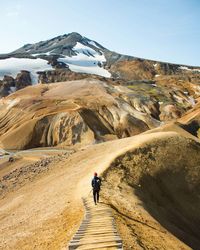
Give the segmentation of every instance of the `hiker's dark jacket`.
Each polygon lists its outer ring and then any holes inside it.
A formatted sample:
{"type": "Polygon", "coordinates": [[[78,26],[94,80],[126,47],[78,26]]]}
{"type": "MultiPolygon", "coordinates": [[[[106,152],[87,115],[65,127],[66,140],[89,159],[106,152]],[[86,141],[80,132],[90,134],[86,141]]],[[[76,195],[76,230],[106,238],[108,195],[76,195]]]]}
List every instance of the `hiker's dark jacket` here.
{"type": "Polygon", "coordinates": [[[101,178],[100,178],[96,176],[92,179],[92,181],[91,185],[92,185],[94,191],[99,191],[100,190],[101,182],[101,178]]]}

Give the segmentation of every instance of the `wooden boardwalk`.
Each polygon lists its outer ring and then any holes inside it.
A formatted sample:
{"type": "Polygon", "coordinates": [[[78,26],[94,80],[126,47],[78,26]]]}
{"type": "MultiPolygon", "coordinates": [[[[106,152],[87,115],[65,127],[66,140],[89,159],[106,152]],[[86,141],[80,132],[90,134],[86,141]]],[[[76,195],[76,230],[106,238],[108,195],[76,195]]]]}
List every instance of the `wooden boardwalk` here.
{"type": "Polygon", "coordinates": [[[98,249],[102,250],[106,250],[106,249],[110,250],[123,249],[122,245],[122,241],[117,231],[111,209],[106,205],[102,203],[95,205],[91,199],[82,199],[85,207],[85,216],[80,227],[73,237],[68,246],[67,249],[72,250],[72,249],[83,250],[88,250],[93,249],[98,250],[98,249]]]}

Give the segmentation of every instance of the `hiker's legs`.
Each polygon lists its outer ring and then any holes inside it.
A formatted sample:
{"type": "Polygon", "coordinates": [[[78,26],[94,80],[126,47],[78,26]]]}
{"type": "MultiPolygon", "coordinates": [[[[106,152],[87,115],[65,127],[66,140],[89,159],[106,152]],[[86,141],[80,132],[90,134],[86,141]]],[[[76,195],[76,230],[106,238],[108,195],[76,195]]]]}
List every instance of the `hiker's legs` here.
{"type": "Polygon", "coordinates": [[[97,201],[96,198],[97,191],[95,190],[93,190],[93,196],[95,205],[97,201]]]}
{"type": "Polygon", "coordinates": [[[97,194],[97,202],[99,202],[99,193],[100,191],[98,189],[97,194]]]}

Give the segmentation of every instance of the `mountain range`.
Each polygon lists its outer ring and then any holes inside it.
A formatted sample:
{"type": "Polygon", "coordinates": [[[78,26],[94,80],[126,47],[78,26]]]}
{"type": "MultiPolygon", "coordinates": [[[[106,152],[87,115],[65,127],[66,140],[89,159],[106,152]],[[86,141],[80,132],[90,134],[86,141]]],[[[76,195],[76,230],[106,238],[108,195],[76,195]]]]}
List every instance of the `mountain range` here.
{"type": "Polygon", "coordinates": [[[71,33],[33,44],[28,44],[10,53],[0,55],[0,236],[0,249],[66,249],[71,238],[76,249],[119,249],[119,237],[116,237],[116,230],[122,239],[123,249],[157,249],[184,250],[199,249],[200,243],[200,97],[200,67],[174,64],[119,54],[104,47],[97,42],[84,37],[77,33],[71,33]],[[91,194],[91,177],[95,171],[102,177],[102,186],[100,194],[100,204],[94,205],[91,194]],[[90,212],[98,211],[95,224],[90,223],[90,214],[86,213],[87,223],[81,221],[84,216],[82,200],[87,207],[87,201],[92,203],[90,212]],[[109,217],[116,225],[112,231],[105,221],[105,214],[102,208],[106,203],[109,210],[109,217]],[[83,229],[87,231],[88,238],[84,239],[83,229]]]}

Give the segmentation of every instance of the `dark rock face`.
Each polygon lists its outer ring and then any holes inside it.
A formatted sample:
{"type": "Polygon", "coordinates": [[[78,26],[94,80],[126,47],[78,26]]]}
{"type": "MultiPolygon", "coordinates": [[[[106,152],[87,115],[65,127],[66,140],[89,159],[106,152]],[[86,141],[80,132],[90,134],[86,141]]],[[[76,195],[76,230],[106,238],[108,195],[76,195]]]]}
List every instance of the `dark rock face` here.
{"type": "Polygon", "coordinates": [[[15,79],[13,77],[5,75],[2,81],[0,81],[0,97],[4,97],[8,95],[9,95],[9,94],[11,91],[11,87],[15,87],[15,79]]]}
{"type": "Polygon", "coordinates": [[[49,58],[48,64],[51,64],[52,67],[56,69],[69,69],[69,66],[66,64],[62,62],[58,62],[57,59],[58,57],[53,56],[50,60],[49,58]]]}
{"type": "Polygon", "coordinates": [[[86,78],[92,75],[81,73],[72,72],[71,70],[67,69],[55,69],[57,70],[53,70],[38,72],[39,78],[38,77],[39,83],[51,83],[67,81],[74,80],[78,80],[86,78]]]}
{"type": "Polygon", "coordinates": [[[15,79],[13,77],[5,75],[3,79],[4,85],[8,86],[9,87],[14,87],[15,85],[15,79]]]}
{"type": "Polygon", "coordinates": [[[2,82],[4,81],[0,81],[0,96],[1,98],[6,96],[9,95],[9,88],[2,82]]]}
{"type": "Polygon", "coordinates": [[[20,72],[22,73],[18,73],[16,78],[15,81],[15,85],[17,89],[18,90],[23,88],[32,84],[30,73],[31,72],[26,71],[23,70],[23,71],[20,72]]]}
{"type": "Polygon", "coordinates": [[[179,70],[179,65],[172,64],[166,63],[157,62],[156,64],[155,62],[155,72],[156,70],[157,74],[168,75],[176,74],[179,70]]]}
{"type": "Polygon", "coordinates": [[[13,77],[5,75],[2,81],[0,81],[0,97],[4,97],[8,95],[16,90],[18,90],[30,85],[32,85],[32,81],[31,79],[30,72],[26,71],[20,71],[22,72],[18,73],[15,79],[13,77]]]}

